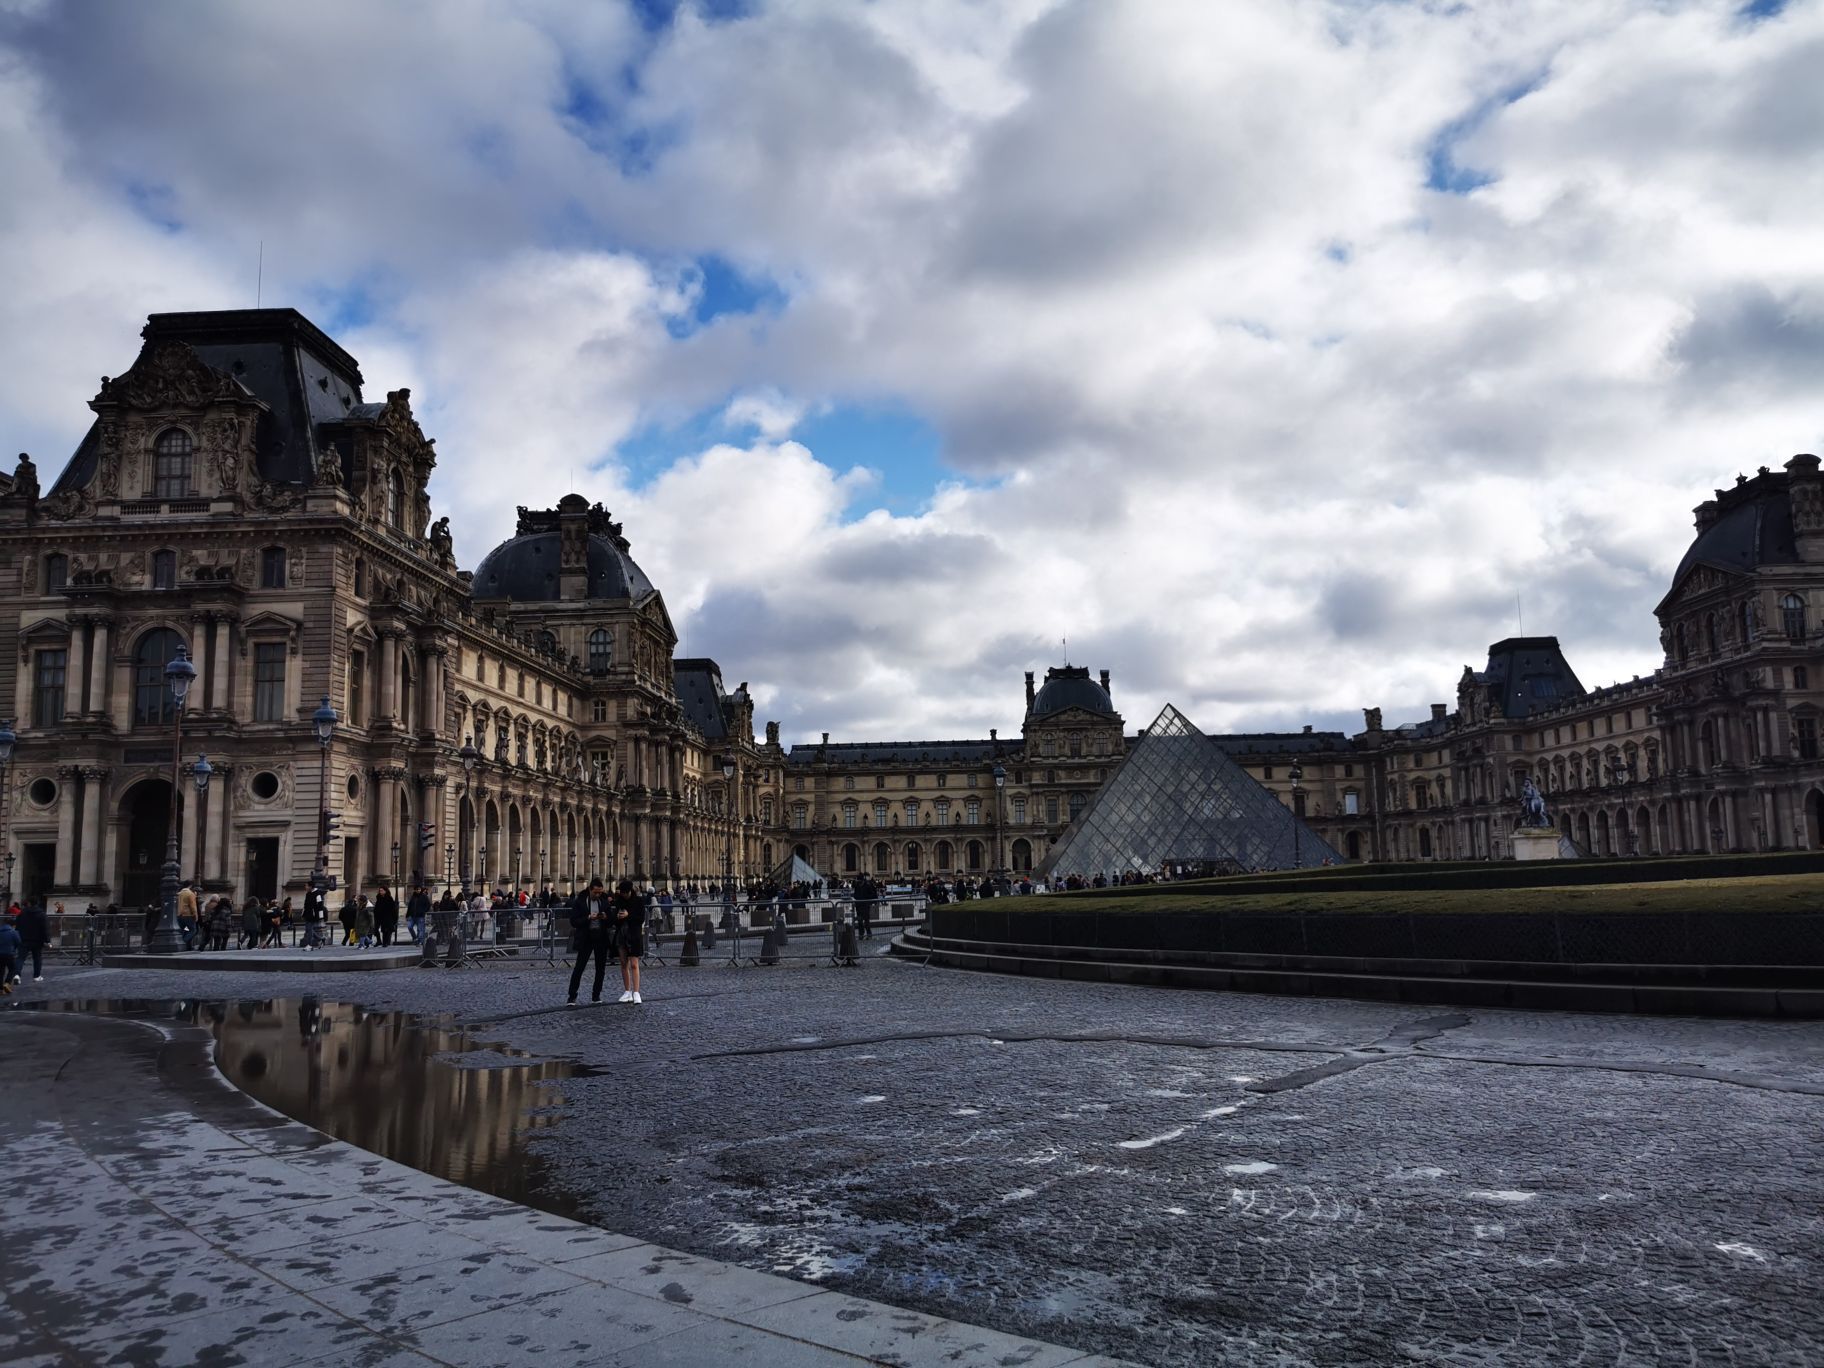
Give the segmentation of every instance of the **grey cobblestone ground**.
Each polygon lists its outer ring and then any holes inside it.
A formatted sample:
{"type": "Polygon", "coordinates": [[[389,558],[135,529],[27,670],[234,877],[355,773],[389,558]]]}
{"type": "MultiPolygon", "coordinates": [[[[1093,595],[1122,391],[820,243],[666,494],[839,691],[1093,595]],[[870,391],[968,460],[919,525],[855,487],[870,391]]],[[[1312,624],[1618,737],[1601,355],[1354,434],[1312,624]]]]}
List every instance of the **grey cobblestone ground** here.
{"type": "Polygon", "coordinates": [[[474,970],[296,977],[55,969],[28,997],[293,996],[305,991],[388,1009],[452,1014],[492,1040],[593,1065],[590,1076],[565,1081],[562,1115],[534,1143],[549,1180],[581,1198],[586,1217],[622,1233],[995,1328],[1156,1363],[1816,1363],[1824,1360],[1824,1312],[1815,1293],[1824,1267],[1824,1029],[1817,1025],[1508,1013],[1037,982],[871,961],[863,969],[655,970],[644,1008],[563,1009],[560,971],[516,964],[474,970]]]}

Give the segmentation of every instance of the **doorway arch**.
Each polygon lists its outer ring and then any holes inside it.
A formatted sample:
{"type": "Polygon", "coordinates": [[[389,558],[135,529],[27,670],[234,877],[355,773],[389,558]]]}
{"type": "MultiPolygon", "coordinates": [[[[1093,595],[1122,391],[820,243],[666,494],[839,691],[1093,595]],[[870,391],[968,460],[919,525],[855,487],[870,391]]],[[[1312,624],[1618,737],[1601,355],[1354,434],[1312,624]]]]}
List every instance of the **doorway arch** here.
{"type": "MultiPolygon", "coordinates": [[[[122,908],[140,908],[161,904],[163,867],[166,856],[172,787],[167,779],[150,775],[129,787],[121,798],[117,812],[124,838],[121,846],[120,899],[122,908]]],[[[179,847],[181,860],[184,805],[181,790],[178,799],[179,847]]],[[[195,871],[183,870],[186,876],[195,871]]]]}

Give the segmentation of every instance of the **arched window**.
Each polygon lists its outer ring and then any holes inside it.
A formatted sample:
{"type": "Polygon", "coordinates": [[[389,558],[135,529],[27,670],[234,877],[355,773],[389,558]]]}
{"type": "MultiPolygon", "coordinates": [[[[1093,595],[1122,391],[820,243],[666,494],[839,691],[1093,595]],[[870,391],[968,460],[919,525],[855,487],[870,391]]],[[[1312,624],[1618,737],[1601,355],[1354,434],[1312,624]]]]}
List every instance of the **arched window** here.
{"type": "Polygon", "coordinates": [[[396,469],[388,474],[386,488],[386,520],[389,525],[404,531],[405,499],[405,488],[403,478],[396,469]]]}
{"type": "Polygon", "coordinates": [[[874,872],[884,874],[888,872],[891,855],[890,847],[885,842],[876,843],[873,852],[873,860],[874,872]]]}
{"type": "Polygon", "coordinates": [[[558,648],[557,639],[554,633],[548,630],[542,630],[539,635],[539,644],[541,651],[550,654],[556,654],[558,648]]]}
{"type": "Polygon", "coordinates": [[[983,859],[984,847],[980,841],[969,841],[966,847],[966,858],[968,870],[972,872],[980,871],[983,867],[983,859]]]}
{"type": "Polygon", "coordinates": [[[176,655],[183,642],[177,632],[167,629],[155,629],[141,637],[135,649],[134,725],[139,726],[169,725],[173,720],[175,705],[163,674],[164,668],[176,655]]]}
{"type": "Polygon", "coordinates": [[[1785,635],[1792,640],[1802,640],[1806,633],[1806,613],[1804,600],[1796,594],[1786,594],[1780,601],[1782,628],[1785,635]]]}
{"type": "Polygon", "coordinates": [[[193,444],[190,435],[181,429],[171,428],[161,433],[155,441],[154,451],[153,494],[154,499],[186,498],[192,494],[192,458],[193,444]]]}
{"type": "Polygon", "coordinates": [[[904,868],[907,873],[915,873],[919,871],[921,866],[921,854],[920,847],[916,844],[907,844],[904,854],[905,858],[904,868]]]}
{"type": "Polygon", "coordinates": [[[952,866],[952,848],[949,842],[943,840],[936,845],[934,852],[935,867],[940,871],[949,871],[952,866]]]}
{"type": "Polygon", "coordinates": [[[594,673],[606,673],[612,666],[612,638],[608,631],[598,628],[590,633],[588,639],[588,661],[590,671],[594,673]]]}
{"type": "Polygon", "coordinates": [[[1030,842],[1022,838],[1014,841],[1011,848],[1012,867],[1015,872],[1025,873],[1030,872],[1032,865],[1031,847],[1030,842]]]}

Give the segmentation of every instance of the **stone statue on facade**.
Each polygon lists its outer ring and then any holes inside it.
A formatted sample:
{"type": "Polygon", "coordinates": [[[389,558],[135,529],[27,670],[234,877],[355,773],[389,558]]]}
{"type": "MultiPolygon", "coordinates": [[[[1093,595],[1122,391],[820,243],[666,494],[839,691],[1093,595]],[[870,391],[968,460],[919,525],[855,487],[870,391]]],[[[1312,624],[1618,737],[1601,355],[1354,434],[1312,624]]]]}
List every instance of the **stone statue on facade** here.
{"type": "Polygon", "coordinates": [[[27,453],[21,452],[19,456],[13,479],[12,493],[26,503],[34,505],[40,496],[40,486],[34,463],[27,453]]]}
{"type": "Polygon", "coordinates": [[[1542,794],[1529,776],[1523,779],[1520,797],[1522,813],[1521,826],[1527,828],[1545,828],[1550,826],[1545,801],[1542,794]]]}
{"type": "Polygon", "coordinates": [[[447,562],[453,560],[453,539],[449,529],[449,518],[445,516],[436,520],[432,525],[428,537],[433,553],[441,560],[447,562]]]}

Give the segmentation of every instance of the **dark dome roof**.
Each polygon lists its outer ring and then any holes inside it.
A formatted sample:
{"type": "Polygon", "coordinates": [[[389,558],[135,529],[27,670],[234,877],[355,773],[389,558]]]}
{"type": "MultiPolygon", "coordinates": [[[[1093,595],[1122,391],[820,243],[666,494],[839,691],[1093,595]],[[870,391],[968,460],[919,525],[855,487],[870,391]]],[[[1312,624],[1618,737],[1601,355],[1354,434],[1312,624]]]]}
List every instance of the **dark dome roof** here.
{"type": "Polygon", "coordinates": [[[1108,693],[1090,678],[1089,669],[1082,667],[1061,667],[1048,670],[1046,682],[1038,692],[1028,712],[1028,718],[1039,718],[1074,707],[1097,713],[1112,714],[1114,710],[1108,693]]]}
{"type": "MultiPolygon", "coordinates": [[[[485,557],[473,575],[472,592],[476,599],[504,598],[516,601],[555,601],[560,599],[560,534],[554,530],[518,535],[502,543],[485,557]]],[[[654,589],[644,572],[605,534],[590,534],[587,545],[587,599],[624,599],[641,597],[654,589]]]]}
{"type": "Polygon", "coordinates": [[[1742,572],[1762,565],[1796,563],[1799,559],[1794,537],[1789,487],[1786,475],[1762,475],[1734,489],[1722,491],[1717,519],[1696,537],[1672,577],[1675,585],[1693,565],[1703,562],[1742,572]]]}

